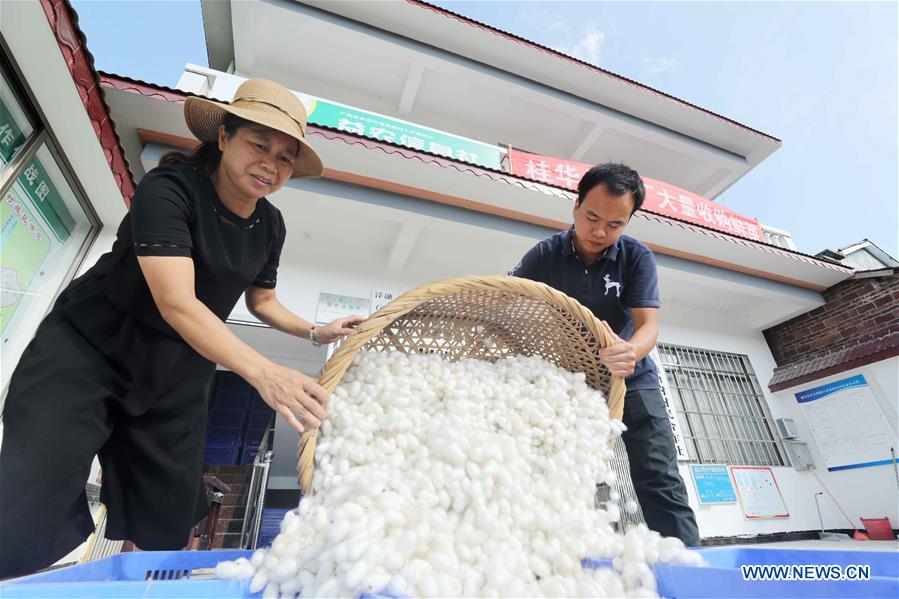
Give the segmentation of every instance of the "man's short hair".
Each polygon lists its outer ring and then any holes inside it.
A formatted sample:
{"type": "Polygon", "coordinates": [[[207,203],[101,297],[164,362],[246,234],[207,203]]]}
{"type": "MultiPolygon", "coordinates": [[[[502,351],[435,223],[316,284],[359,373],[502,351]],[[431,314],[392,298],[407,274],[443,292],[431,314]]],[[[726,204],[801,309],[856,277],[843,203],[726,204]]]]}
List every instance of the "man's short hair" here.
{"type": "Polygon", "coordinates": [[[578,190],[577,205],[580,206],[587,194],[598,185],[604,185],[607,192],[614,196],[622,196],[626,193],[630,193],[634,203],[632,214],[642,206],[645,198],[645,192],[643,183],[638,173],[626,165],[618,163],[606,163],[595,166],[585,173],[578,184],[578,190]]]}

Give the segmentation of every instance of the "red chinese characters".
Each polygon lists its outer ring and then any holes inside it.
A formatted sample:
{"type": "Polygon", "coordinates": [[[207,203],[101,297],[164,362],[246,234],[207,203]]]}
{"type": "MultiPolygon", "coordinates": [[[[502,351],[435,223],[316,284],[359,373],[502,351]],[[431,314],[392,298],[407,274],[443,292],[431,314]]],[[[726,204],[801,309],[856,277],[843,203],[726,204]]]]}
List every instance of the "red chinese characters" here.
{"type": "MultiPolygon", "coordinates": [[[[763,241],[764,237],[761,226],[757,220],[740,214],[688,191],[667,183],[643,177],[646,195],[642,209],[649,212],[682,220],[752,240],[763,241]]],[[[511,173],[540,183],[558,186],[576,191],[579,180],[593,165],[564,160],[556,158],[526,153],[512,149],[509,154],[510,167],[511,173]]]]}

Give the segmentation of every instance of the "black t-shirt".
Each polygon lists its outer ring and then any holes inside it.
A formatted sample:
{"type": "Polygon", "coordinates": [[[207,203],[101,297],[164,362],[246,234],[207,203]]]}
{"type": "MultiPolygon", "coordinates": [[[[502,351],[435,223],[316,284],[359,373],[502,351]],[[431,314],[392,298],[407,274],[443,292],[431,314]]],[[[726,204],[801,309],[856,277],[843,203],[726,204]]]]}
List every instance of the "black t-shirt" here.
{"type": "Polygon", "coordinates": [[[160,316],[137,260],[137,256],[190,256],[195,264],[195,296],[224,322],[242,294],[249,286],[275,288],[277,270],[286,232],[281,212],[264,198],[259,199],[252,215],[242,218],[228,210],[222,203],[208,175],[193,165],[158,166],[145,175],[134,194],[130,211],[121,222],[111,251],[103,255],[88,273],[100,279],[104,294],[112,305],[144,324],[164,334],[180,337],[160,316]]]}

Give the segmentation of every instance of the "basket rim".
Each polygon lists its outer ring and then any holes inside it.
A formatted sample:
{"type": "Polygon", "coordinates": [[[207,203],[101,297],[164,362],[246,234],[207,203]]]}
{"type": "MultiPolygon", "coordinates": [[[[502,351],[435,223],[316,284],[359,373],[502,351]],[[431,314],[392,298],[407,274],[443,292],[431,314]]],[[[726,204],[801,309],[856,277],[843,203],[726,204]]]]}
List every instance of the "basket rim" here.
{"type": "MultiPolygon", "coordinates": [[[[603,348],[613,345],[613,340],[603,324],[588,308],[572,297],[544,283],[523,278],[503,275],[457,277],[439,280],[417,287],[402,294],[378,310],[356,328],[355,332],[346,337],[324,366],[319,381],[320,385],[330,392],[334,391],[360,349],[393,322],[411,312],[427,301],[465,291],[491,290],[533,297],[546,302],[572,315],[584,325],[603,348]]],[[[304,494],[311,492],[311,483],[314,470],[314,452],[319,431],[315,428],[305,430],[301,436],[298,451],[298,471],[300,475],[300,485],[304,494]]],[[[606,400],[611,414],[618,412],[619,419],[626,389],[623,377],[610,374],[610,384],[606,400]]]]}
{"type": "Polygon", "coordinates": [[[537,297],[574,314],[600,342],[603,348],[612,344],[612,340],[602,323],[589,309],[572,297],[544,283],[518,277],[500,275],[456,277],[435,281],[405,292],[378,310],[356,328],[355,332],[348,336],[324,365],[319,383],[330,392],[336,388],[349,364],[340,370],[340,358],[348,354],[355,354],[362,346],[377,335],[384,327],[415,309],[428,300],[449,295],[455,292],[485,289],[492,289],[537,297]],[[524,293],[529,287],[533,293],[524,293]]]}

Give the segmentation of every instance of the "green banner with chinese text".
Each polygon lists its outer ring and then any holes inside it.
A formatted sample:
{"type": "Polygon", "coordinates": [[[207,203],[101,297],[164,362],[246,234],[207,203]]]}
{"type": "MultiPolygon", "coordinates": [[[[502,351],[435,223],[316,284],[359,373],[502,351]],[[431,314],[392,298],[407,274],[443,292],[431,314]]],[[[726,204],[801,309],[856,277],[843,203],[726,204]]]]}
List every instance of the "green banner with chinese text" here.
{"type": "Polygon", "coordinates": [[[308,120],[310,124],[316,124],[399,145],[447,157],[451,159],[500,170],[503,151],[497,146],[446,133],[426,127],[359,109],[305,96],[301,96],[309,110],[308,120]]]}

